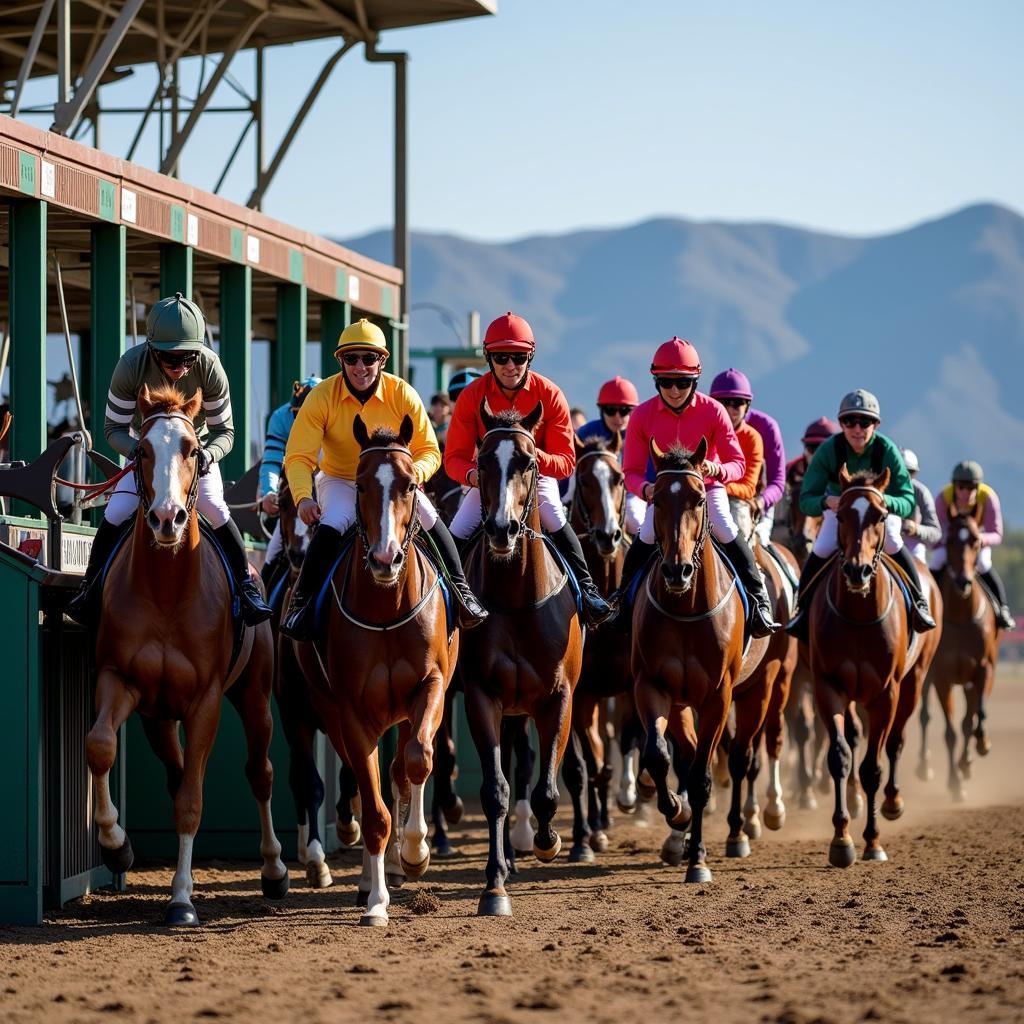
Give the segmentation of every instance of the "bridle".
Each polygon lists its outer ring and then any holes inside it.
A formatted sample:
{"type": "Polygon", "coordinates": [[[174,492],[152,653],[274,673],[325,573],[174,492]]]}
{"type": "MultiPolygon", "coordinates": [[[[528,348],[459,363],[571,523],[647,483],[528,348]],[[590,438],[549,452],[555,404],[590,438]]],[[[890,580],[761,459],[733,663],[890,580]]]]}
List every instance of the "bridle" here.
{"type": "MultiPolygon", "coordinates": [[[[700,533],[697,539],[691,561],[694,568],[694,575],[700,570],[703,552],[711,529],[710,517],[705,504],[700,533]]],[[[696,470],[679,468],[681,469],[667,469],[659,470],[656,474],[656,479],[664,475],[680,475],[690,477],[700,482],[704,499],[706,504],[706,491],[703,475],[696,470]]]]}
{"type": "MultiPolygon", "coordinates": [[[[871,572],[865,583],[869,582],[876,574],[879,562],[884,549],[885,539],[885,531],[883,526],[881,539],[870,564],[871,572]]],[[[868,485],[858,485],[844,489],[841,495],[857,492],[864,492],[876,496],[882,500],[884,509],[884,494],[876,488],[868,485]]],[[[840,558],[840,567],[843,572],[851,564],[845,555],[845,551],[841,552],[840,558]]],[[[881,520],[883,524],[889,513],[885,508],[881,520]]]]}
{"type": "MultiPolygon", "coordinates": [[[[142,465],[142,459],[136,456],[133,469],[134,480],[144,519],[148,514],[151,508],[153,499],[149,497],[145,484],[142,465]]],[[[188,424],[194,435],[195,427],[192,419],[180,412],[161,412],[152,414],[140,422],[140,444],[144,433],[143,428],[150,422],[160,419],[179,419],[188,424]]],[[[187,495],[185,509],[190,520],[197,501],[200,476],[198,465],[193,475],[187,495]]],[[[198,459],[198,446],[188,457],[198,459]]]]}
{"type": "MultiPolygon", "coordinates": [[[[516,537],[513,554],[518,547],[521,538],[528,535],[531,540],[539,540],[539,534],[528,525],[528,521],[537,502],[538,467],[535,456],[527,470],[533,470],[526,501],[524,505],[521,523],[521,529],[516,537]]],[[[520,426],[496,426],[487,430],[481,442],[481,446],[490,434],[501,433],[519,434],[528,438],[536,451],[536,440],[531,432],[520,426]]],[[[480,505],[481,527],[486,521],[486,510],[482,499],[480,505]]]]}
{"type": "MultiPolygon", "coordinates": [[[[618,461],[613,453],[599,448],[591,451],[586,451],[579,455],[576,461],[576,484],[569,510],[568,516],[571,523],[574,513],[578,512],[585,531],[585,536],[594,543],[594,526],[585,502],[578,500],[579,492],[579,467],[585,460],[597,457],[604,457],[617,467],[618,461]]],[[[624,529],[626,513],[626,491],[624,486],[618,507],[618,529],[624,536],[624,529]]]]}
{"type": "MultiPolygon", "coordinates": [[[[417,486],[414,490],[413,504],[410,522],[401,546],[402,563],[398,578],[400,582],[408,564],[408,552],[414,538],[420,527],[418,512],[419,490],[417,486]]],[[[355,527],[357,536],[364,549],[364,564],[369,572],[370,567],[371,551],[365,527],[360,514],[358,496],[355,511],[355,527]]],[[[413,453],[407,447],[395,445],[368,446],[360,451],[360,461],[365,454],[372,452],[382,452],[390,454],[403,454],[414,460],[413,453]]]]}

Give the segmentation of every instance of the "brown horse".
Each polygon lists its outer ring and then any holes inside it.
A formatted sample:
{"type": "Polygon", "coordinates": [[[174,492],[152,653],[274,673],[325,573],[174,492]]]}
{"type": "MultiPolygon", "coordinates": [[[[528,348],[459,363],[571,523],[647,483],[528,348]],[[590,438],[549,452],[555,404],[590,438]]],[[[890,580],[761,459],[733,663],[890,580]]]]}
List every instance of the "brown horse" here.
{"type": "Polygon", "coordinates": [[[537,826],[532,848],[539,861],[553,861],[561,847],[561,839],[551,825],[558,803],[556,776],[570,733],[573,693],[581,671],[583,638],[572,589],[542,537],[537,495],[537,449],[532,431],[543,413],[540,402],[525,418],[510,410],[493,417],[483,402],[480,411],[486,429],[477,456],[483,527],[482,537],[467,556],[467,576],[491,614],[482,626],[467,634],[460,669],[470,727],[483,769],[481,798],[488,825],[489,853],[486,868],[486,887],[477,909],[480,915],[508,916],[512,911],[505,884],[509,871],[506,853],[510,788],[506,780],[511,748],[501,741],[503,715],[527,715],[535,719],[540,745],[540,776],[530,799],[537,826]]]}
{"type": "Polygon", "coordinates": [[[173,386],[151,391],[145,386],[138,400],[143,422],[135,464],[140,503],[132,535],[114,558],[107,575],[97,642],[96,720],[87,738],[87,761],[96,786],[96,821],[105,864],[117,874],[126,871],[133,861],[131,847],[110,796],[108,778],[116,753],[116,731],[134,710],[138,710],[149,742],[165,766],[180,847],[165,924],[192,925],[199,923],[192,901],[192,846],[201,820],[204,773],[217,731],[223,694],[227,694],[241,717],[249,749],[245,772],[260,810],[263,894],[278,899],[288,890],[288,877],[273,828],[270,803],[273,772],[268,756],[272,727],[270,700],[273,664],[273,644],[270,623],[245,628],[240,651],[232,662],[233,628],[229,583],[218,554],[201,533],[195,506],[199,480],[198,441],[192,422],[203,402],[200,391],[187,403],[173,386]],[[186,744],[183,752],[179,739],[179,724],[184,726],[186,744]]]}
{"type": "Polygon", "coordinates": [[[992,604],[977,579],[976,566],[981,549],[981,538],[977,520],[968,513],[951,518],[946,537],[947,564],[938,574],[944,610],[941,642],[926,683],[921,712],[921,753],[918,775],[927,778],[930,772],[926,736],[927,722],[927,690],[934,687],[945,721],[945,737],[948,754],[948,786],[955,800],[964,800],[963,779],[971,776],[970,738],[975,737],[978,754],[984,756],[990,751],[990,742],[985,731],[986,713],[985,706],[993,685],[998,653],[998,629],[992,604]],[[953,724],[956,685],[962,686],[966,702],[965,714],[961,724],[963,743],[960,759],[956,758],[956,731],[953,724]]]}
{"type": "MultiPolygon", "coordinates": [[[[685,881],[697,883],[711,880],[702,833],[704,812],[711,793],[711,763],[726,723],[734,685],[744,678],[744,610],[736,584],[711,540],[703,472],[708,443],[702,438],[693,454],[677,446],[664,454],[652,440],[651,455],[657,473],[653,489],[654,527],[661,558],[643,582],[634,605],[632,659],[636,707],[646,732],[643,762],[656,787],[659,810],[677,833],[690,823],[689,862],[685,881]],[[676,774],[684,774],[689,806],[667,787],[670,754],[665,738],[666,726],[685,753],[676,774]]],[[[754,665],[764,654],[768,640],[754,641],[747,661],[754,665]]]]}
{"type": "MultiPolygon", "coordinates": [[[[819,714],[829,733],[828,765],[835,791],[834,832],[828,859],[836,867],[850,867],[856,859],[856,848],[848,831],[850,815],[847,805],[847,782],[853,768],[853,757],[846,735],[851,702],[856,701],[868,719],[866,750],[858,772],[867,802],[864,860],[880,861],[888,859],[879,841],[876,799],[881,780],[880,754],[884,745],[889,755],[892,799],[886,798],[885,816],[897,818],[903,809],[895,784],[895,771],[905,725],[938,642],[937,630],[925,637],[911,635],[911,624],[892,569],[879,571],[885,539],[886,504],[883,496],[890,479],[889,469],[876,476],[869,471],[851,476],[844,465],[840,470],[841,493],[837,510],[839,553],[814,593],[809,611],[810,637],[808,657],[819,714]]],[[[933,611],[940,611],[938,592],[925,572],[922,577],[933,611]]]]}
{"type": "Polygon", "coordinates": [[[356,476],[356,541],[333,573],[323,643],[298,643],[295,648],[309,684],[311,701],[337,752],[355,773],[360,795],[364,849],[364,874],[358,886],[368,901],[361,925],[387,926],[389,898],[385,876],[385,853],[393,822],[382,797],[377,742],[393,725],[400,724],[398,752],[392,768],[402,804],[409,804],[409,818],[404,827],[397,814],[401,865],[410,877],[420,877],[430,862],[423,789],[433,765],[433,745],[458,653],[458,632],[448,635],[445,606],[437,572],[413,541],[418,528],[416,475],[409,446],[414,430],[410,417],[404,417],[398,434],[382,428],[369,435],[359,415],[352,430],[361,450],[356,476]]]}

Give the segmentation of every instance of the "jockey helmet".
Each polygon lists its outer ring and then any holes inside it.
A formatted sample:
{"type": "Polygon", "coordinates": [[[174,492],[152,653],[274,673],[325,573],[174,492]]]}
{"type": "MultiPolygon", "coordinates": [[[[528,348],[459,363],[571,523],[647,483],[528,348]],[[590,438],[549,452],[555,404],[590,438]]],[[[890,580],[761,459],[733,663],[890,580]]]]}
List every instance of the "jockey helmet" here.
{"type": "Polygon", "coordinates": [[[880,405],[877,398],[871,393],[863,389],[857,389],[844,396],[839,406],[838,417],[840,421],[845,414],[854,413],[860,414],[880,422],[880,405]]]}
{"type": "Polygon", "coordinates": [[[908,448],[901,448],[903,459],[908,472],[913,473],[919,472],[919,460],[914,451],[908,448]]]}
{"type": "Polygon", "coordinates": [[[290,405],[294,409],[298,409],[302,404],[309,393],[317,384],[321,383],[321,377],[311,375],[301,380],[293,382],[293,391],[290,405]]]}
{"type": "Polygon", "coordinates": [[[749,381],[745,374],[734,368],[730,368],[716,375],[712,383],[709,394],[715,398],[737,398],[751,401],[753,396],[749,381]]]}
{"type": "Polygon", "coordinates": [[[199,350],[205,347],[206,329],[205,318],[198,305],[183,296],[181,292],[176,292],[173,296],[161,299],[151,307],[146,324],[146,335],[148,343],[154,348],[161,351],[184,350],[199,350]]]}
{"type": "Polygon", "coordinates": [[[801,439],[802,443],[807,444],[820,443],[839,432],[839,427],[832,421],[825,417],[821,417],[808,425],[801,439]]]}
{"type": "Polygon", "coordinates": [[[983,470],[979,463],[973,460],[964,460],[957,463],[952,470],[951,479],[952,483],[964,483],[974,485],[980,484],[983,480],[983,470]]]}
{"type": "Polygon", "coordinates": [[[347,326],[341,333],[334,353],[336,357],[348,350],[354,349],[375,351],[386,357],[389,355],[384,334],[380,327],[365,318],[361,319],[347,326]]]}
{"type": "Polygon", "coordinates": [[[636,407],[639,403],[638,393],[633,383],[619,375],[601,385],[596,403],[600,406],[609,405],[616,405],[636,407]]]}
{"type": "Polygon", "coordinates": [[[447,390],[449,398],[452,402],[456,401],[461,392],[474,380],[482,376],[481,370],[473,368],[464,368],[455,372],[449,380],[447,390]]]}
{"type": "Polygon", "coordinates": [[[535,341],[531,327],[525,319],[509,312],[491,322],[485,334],[484,347],[486,351],[524,351],[532,353],[535,351],[535,341]]]}
{"type": "Polygon", "coordinates": [[[659,346],[656,352],[650,368],[652,375],[656,376],[660,374],[676,374],[687,375],[694,378],[698,377],[701,372],[700,358],[694,346],[689,342],[674,336],[668,341],[659,346]]]}

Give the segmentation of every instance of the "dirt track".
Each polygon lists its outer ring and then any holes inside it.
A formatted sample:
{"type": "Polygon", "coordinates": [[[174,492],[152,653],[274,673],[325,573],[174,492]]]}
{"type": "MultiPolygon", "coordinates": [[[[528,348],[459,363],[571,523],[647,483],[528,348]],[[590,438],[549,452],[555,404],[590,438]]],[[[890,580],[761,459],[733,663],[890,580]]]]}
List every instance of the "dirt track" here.
{"type": "MultiPolygon", "coordinates": [[[[945,1020],[1024,1021],[1024,771],[1024,676],[1003,676],[997,683],[991,713],[993,753],[976,764],[965,808],[949,809],[942,778],[925,786],[911,774],[918,747],[915,720],[904,777],[908,811],[900,822],[881,824],[888,864],[859,863],[846,872],[827,867],[830,807],[791,812],[784,831],[765,835],[745,862],[724,859],[725,818],[720,808],[709,824],[712,884],[685,887],[681,870],[664,867],[656,857],[665,829],[618,817],[610,848],[597,865],[526,863],[512,888],[515,919],[483,920],[474,917],[484,853],[479,817],[469,816],[454,834],[462,855],[432,867],[425,880],[393,894],[392,923],[387,932],[357,928],[353,898],[358,859],[351,851],[331,858],[335,888],[311,892],[296,868],[287,901],[269,907],[259,896],[256,866],[198,865],[196,905],[206,924],[198,932],[170,933],[158,927],[172,871],[166,865],[132,873],[128,894],[94,894],[33,929],[0,929],[0,1021],[175,1021],[217,1017],[264,1021],[411,1020],[514,1022],[550,1020],[772,1022],[945,1020]],[[408,902],[425,887],[441,898],[440,910],[417,917],[408,902]]],[[[945,754],[933,722],[932,750],[937,770],[945,754]]]]}

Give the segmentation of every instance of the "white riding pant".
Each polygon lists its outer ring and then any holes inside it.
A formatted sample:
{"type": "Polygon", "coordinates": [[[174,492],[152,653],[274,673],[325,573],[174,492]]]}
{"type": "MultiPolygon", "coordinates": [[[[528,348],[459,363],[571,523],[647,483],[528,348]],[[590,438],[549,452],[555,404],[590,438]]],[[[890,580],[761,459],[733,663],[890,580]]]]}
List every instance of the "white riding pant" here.
{"type": "MultiPolygon", "coordinates": [[[[320,472],[316,476],[316,498],[321,510],[321,522],[343,533],[356,522],[356,490],[354,481],[333,477],[320,472]]],[[[417,505],[420,524],[428,531],[433,528],[438,519],[435,507],[420,489],[417,505]]]]}
{"type": "MultiPolygon", "coordinates": [[[[710,518],[711,529],[716,539],[721,543],[726,544],[735,540],[739,533],[729,506],[729,500],[725,487],[719,484],[714,484],[707,487],[707,511],[710,518]]],[[[648,503],[638,537],[643,543],[650,544],[657,543],[654,527],[654,503],[648,503]]]]}
{"type": "MultiPolygon", "coordinates": [[[[197,509],[210,523],[216,529],[225,525],[230,520],[230,511],[224,499],[224,490],[219,465],[214,463],[207,474],[201,477],[198,484],[197,509]]],[[[113,525],[122,525],[139,507],[139,499],[135,484],[134,473],[123,476],[116,486],[104,513],[105,520],[113,525]]]]}
{"type": "Polygon", "coordinates": [[[281,535],[280,523],[279,520],[268,543],[265,554],[265,563],[270,563],[280,554],[283,548],[283,543],[281,535]]]}
{"type": "MultiPolygon", "coordinates": [[[[537,483],[537,501],[543,528],[552,533],[561,529],[567,521],[558,486],[558,482],[555,478],[539,476],[537,483]]],[[[481,523],[481,504],[479,488],[473,487],[465,495],[449,528],[453,536],[459,539],[468,539],[481,523]]]]}
{"type": "Polygon", "coordinates": [[[774,525],[775,513],[774,506],[766,510],[755,526],[755,531],[762,545],[767,547],[771,541],[771,536],[774,525]]]}
{"type": "MultiPolygon", "coordinates": [[[[938,571],[945,567],[947,559],[946,545],[941,545],[932,550],[929,565],[933,572],[938,571]]],[[[979,552],[976,564],[977,571],[982,574],[989,572],[992,567],[992,549],[984,545],[979,552]]]]}
{"type": "MultiPolygon", "coordinates": [[[[824,558],[835,552],[838,548],[838,521],[834,510],[825,509],[823,514],[822,525],[812,549],[816,556],[824,558]]],[[[902,522],[898,516],[890,513],[885,520],[885,532],[884,551],[891,556],[903,549],[902,522]]]]}
{"type": "Polygon", "coordinates": [[[626,497],[625,522],[624,527],[627,535],[634,537],[639,533],[647,512],[647,504],[644,499],[628,491],[626,497]]]}

